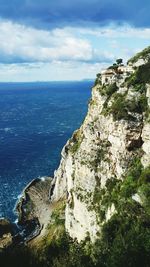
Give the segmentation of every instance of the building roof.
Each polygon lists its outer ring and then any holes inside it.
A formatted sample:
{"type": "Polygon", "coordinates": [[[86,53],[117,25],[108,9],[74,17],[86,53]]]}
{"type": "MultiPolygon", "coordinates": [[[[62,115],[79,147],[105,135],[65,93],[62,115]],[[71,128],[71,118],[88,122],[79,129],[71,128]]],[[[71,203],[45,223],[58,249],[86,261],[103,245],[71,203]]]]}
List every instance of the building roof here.
{"type": "Polygon", "coordinates": [[[110,69],[107,69],[100,74],[105,75],[114,75],[115,74],[114,70],[110,69]]]}

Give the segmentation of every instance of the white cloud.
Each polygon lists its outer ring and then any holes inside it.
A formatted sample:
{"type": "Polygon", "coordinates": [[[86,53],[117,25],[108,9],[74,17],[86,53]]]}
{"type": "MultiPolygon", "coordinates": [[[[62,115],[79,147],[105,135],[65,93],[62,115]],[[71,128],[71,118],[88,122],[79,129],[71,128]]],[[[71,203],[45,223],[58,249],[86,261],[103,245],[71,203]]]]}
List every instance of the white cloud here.
{"type": "MultiPolygon", "coordinates": [[[[133,38],[133,37],[142,39],[149,38],[150,38],[150,28],[138,28],[132,27],[129,25],[123,24],[125,25],[120,26],[112,25],[96,28],[82,28],[78,29],[78,33],[79,32],[83,35],[92,35],[97,37],[116,38],[133,38]]],[[[68,30],[69,32],[69,27],[68,30]]]]}
{"type": "MultiPolygon", "coordinates": [[[[108,51],[97,51],[92,45],[89,39],[85,35],[78,37],[78,29],[73,28],[69,28],[55,29],[49,31],[36,29],[18,24],[13,23],[10,21],[0,21],[0,56],[1,62],[5,63],[24,62],[51,62],[55,60],[68,61],[66,60],[77,61],[91,62],[98,61],[104,61],[108,62],[114,58],[114,55],[108,51]]],[[[79,28],[79,33],[81,30],[79,28]]]]}
{"type": "Polygon", "coordinates": [[[41,30],[6,21],[0,20],[0,81],[22,81],[45,80],[67,80],[89,78],[94,78],[96,74],[103,68],[112,63],[116,58],[121,57],[126,60],[136,52],[145,47],[150,40],[150,29],[135,29],[128,25],[126,25],[119,27],[112,25],[92,29],[88,28],[72,28],[67,27],[59,29],[41,30]]]}
{"type": "Polygon", "coordinates": [[[15,61],[30,62],[38,61],[43,62],[49,62],[55,60],[70,60],[68,59],[77,60],[91,60],[93,51],[89,41],[79,38],[74,37],[71,33],[65,32],[65,30],[57,30],[47,31],[39,30],[12,23],[13,22],[8,22],[0,21],[0,52],[1,60],[5,62],[15,61]]]}
{"type": "Polygon", "coordinates": [[[21,82],[22,81],[36,81],[65,80],[74,80],[87,79],[91,79],[95,78],[96,74],[97,73],[101,71],[101,69],[105,68],[106,67],[106,63],[97,63],[93,64],[83,62],[59,61],[53,61],[53,65],[52,63],[32,63],[28,65],[29,64],[0,64],[0,81],[14,82],[17,81],[21,82]]]}

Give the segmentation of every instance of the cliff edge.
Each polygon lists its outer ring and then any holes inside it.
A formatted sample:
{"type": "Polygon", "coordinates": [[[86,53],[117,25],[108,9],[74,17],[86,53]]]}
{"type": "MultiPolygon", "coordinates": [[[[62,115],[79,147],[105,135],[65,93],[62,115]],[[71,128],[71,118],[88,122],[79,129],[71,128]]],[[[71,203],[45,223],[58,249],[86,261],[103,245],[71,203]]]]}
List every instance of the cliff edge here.
{"type": "Polygon", "coordinates": [[[60,165],[52,180],[47,181],[47,185],[42,181],[35,186],[30,185],[24,192],[30,198],[33,208],[30,213],[25,213],[28,202],[25,197],[25,209],[23,209],[24,201],[20,204],[19,208],[22,212],[23,220],[39,218],[40,223],[45,230],[42,236],[29,242],[29,246],[40,252],[40,259],[43,265],[51,262],[51,266],[118,266],[141,266],[148,267],[150,260],[150,226],[150,129],[150,46],[128,61],[126,67],[120,60],[99,74],[92,89],[92,96],[89,103],[87,116],[79,129],[75,131],[63,149],[60,165]],[[45,224],[44,215],[45,206],[47,219],[45,224]]]}
{"type": "Polygon", "coordinates": [[[150,177],[150,112],[150,47],[129,61],[127,66],[119,66],[114,65],[109,68],[113,73],[111,78],[102,83],[102,74],[98,74],[96,82],[92,90],[92,97],[89,103],[88,113],[79,130],[75,131],[72,137],[67,143],[62,152],[62,157],[60,165],[58,169],[55,173],[55,186],[51,197],[51,201],[59,201],[66,198],[65,225],[67,231],[72,238],[76,238],[79,242],[85,239],[88,234],[93,242],[100,235],[104,224],[110,220],[112,216],[119,213],[121,208],[125,212],[127,204],[144,208],[146,204],[146,188],[144,192],[144,180],[143,176],[150,177]],[[129,65],[132,71],[125,74],[122,69],[128,69],[129,65]]]}

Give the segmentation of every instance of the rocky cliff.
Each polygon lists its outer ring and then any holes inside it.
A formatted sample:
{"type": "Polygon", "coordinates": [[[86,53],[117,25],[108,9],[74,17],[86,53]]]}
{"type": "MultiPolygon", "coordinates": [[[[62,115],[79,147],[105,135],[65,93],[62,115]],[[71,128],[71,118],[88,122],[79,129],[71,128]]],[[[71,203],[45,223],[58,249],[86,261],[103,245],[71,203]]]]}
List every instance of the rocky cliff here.
{"type": "Polygon", "coordinates": [[[30,267],[41,266],[74,267],[78,266],[87,267],[127,267],[149,267],[150,257],[150,181],[150,46],[129,61],[127,66],[114,65],[108,68],[113,71],[105,71],[103,75],[115,75],[107,80],[107,76],[102,82],[102,74],[98,74],[92,92],[92,96],[89,103],[87,116],[79,129],[74,132],[71,138],[62,150],[62,157],[59,168],[55,173],[53,179],[35,179],[25,188],[17,207],[19,214],[19,222],[23,231],[16,236],[12,236],[2,221],[0,239],[0,262],[5,262],[3,266],[20,266],[21,257],[21,266],[30,267]],[[4,249],[10,246],[11,249],[4,249]]]}
{"type": "Polygon", "coordinates": [[[133,186],[129,185],[131,193],[124,192],[125,196],[122,195],[125,190],[126,183],[131,183],[129,176],[129,172],[137,165],[142,170],[149,167],[150,163],[150,125],[149,121],[150,95],[150,49],[148,48],[129,61],[130,66],[132,65],[134,72],[125,78],[121,73],[117,73],[117,79],[115,83],[111,83],[106,85],[101,83],[101,75],[98,75],[95,85],[92,90],[92,97],[89,103],[88,112],[86,117],[80,128],[76,131],[63,149],[61,162],[59,168],[55,173],[53,191],[51,194],[51,201],[59,201],[66,198],[65,223],[66,229],[71,237],[81,242],[88,234],[93,242],[100,235],[103,225],[115,214],[119,213],[119,202],[121,198],[127,201],[133,202],[138,205],[144,205],[143,194],[140,184],[133,186]]]}

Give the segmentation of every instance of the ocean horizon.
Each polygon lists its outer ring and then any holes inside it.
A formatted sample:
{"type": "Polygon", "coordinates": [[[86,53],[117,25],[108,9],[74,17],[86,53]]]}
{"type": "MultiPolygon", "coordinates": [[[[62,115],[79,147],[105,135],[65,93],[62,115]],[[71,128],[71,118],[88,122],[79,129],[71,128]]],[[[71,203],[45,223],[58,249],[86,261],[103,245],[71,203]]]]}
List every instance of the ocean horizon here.
{"type": "Polygon", "coordinates": [[[52,175],[59,165],[61,155],[61,151],[63,147],[72,134],[74,130],[80,126],[86,114],[89,99],[91,95],[91,88],[93,84],[93,80],[84,80],[82,81],[66,81],[40,82],[26,82],[0,83],[0,156],[0,217],[6,217],[13,221],[17,218],[14,212],[14,208],[19,196],[26,185],[33,179],[52,175]]]}

